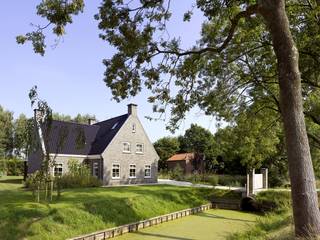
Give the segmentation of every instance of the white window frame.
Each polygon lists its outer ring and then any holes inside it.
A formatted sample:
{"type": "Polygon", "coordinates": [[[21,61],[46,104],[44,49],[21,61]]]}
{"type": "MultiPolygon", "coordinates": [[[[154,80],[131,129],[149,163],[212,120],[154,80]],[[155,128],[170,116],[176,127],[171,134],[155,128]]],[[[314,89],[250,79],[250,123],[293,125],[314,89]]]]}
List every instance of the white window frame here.
{"type": "Polygon", "coordinates": [[[144,178],[151,178],[151,174],[152,176],[151,171],[151,165],[145,165],[144,168],[144,178]],[[149,170],[150,173],[149,176],[146,176],[146,170],[149,170]]]}
{"type": "Polygon", "coordinates": [[[61,176],[62,176],[63,172],[63,163],[55,163],[53,169],[53,175],[54,177],[61,176]],[[56,169],[60,169],[60,171],[56,171],[56,169]],[[55,174],[58,172],[60,172],[60,174],[55,174]]]}
{"type": "Polygon", "coordinates": [[[132,179],[136,178],[136,164],[130,164],[129,167],[129,178],[132,179]],[[134,176],[131,176],[131,170],[134,170],[134,176]]]}
{"type": "Polygon", "coordinates": [[[142,143],[136,143],[136,153],[141,154],[145,153],[144,152],[144,144],[142,143]],[[137,146],[140,145],[142,146],[142,151],[138,151],[138,150],[137,146]]]}
{"type": "Polygon", "coordinates": [[[120,179],[120,176],[121,168],[119,163],[113,163],[112,165],[112,169],[111,173],[112,175],[111,174],[112,179],[120,179]],[[119,172],[119,176],[114,176],[114,171],[112,170],[116,169],[120,170],[117,172],[119,172]],[[115,167],[116,164],[118,167],[115,167]]]}
{"type": "Polygon", "coordinates": [[[136,131],[136,124],[134,122],[132,125],[132,132],[135,133],[136,131]]]}
{"type": "Polygon", "coordinates": [[[131,146],[130,142],[123,142],[122,146],[123,150],[123,153],[131,153],[131,146]],[[129,150],[125,150],[125,147],[126,143],[129,147],[129,150]]]}
{"type": "Polygon", "coordinates": [[[100,172],[100,168],[99,164],[100,166],[99,162],[93,162],[93,168],[92,166],[93,174],[92,175],[98,178],[99,178],[100,172]],[[97,173],[96,171],[97,169],[97,173]]]}

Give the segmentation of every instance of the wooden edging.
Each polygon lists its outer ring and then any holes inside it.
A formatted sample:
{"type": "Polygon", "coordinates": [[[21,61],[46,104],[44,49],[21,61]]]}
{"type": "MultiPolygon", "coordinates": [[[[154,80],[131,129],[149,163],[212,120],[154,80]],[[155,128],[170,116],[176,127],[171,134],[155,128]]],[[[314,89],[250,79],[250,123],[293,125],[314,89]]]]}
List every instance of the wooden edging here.
{"type": "Polygon", "coordinates": [[[155,217],[149,219],[136,222],[100,231],[68,239],[71,240],[102,240],[111,238],[130,232],[134,232],[139,230],[145,228],[156,225],[176,219],[187,216],[191,215],[208,210],[212,208],[233,209],[239,209],[238,205],[232,202],[219,202],[214,200],[212,203],[205,204],[198,207],[186,209],[168,214],[155,217]]]}

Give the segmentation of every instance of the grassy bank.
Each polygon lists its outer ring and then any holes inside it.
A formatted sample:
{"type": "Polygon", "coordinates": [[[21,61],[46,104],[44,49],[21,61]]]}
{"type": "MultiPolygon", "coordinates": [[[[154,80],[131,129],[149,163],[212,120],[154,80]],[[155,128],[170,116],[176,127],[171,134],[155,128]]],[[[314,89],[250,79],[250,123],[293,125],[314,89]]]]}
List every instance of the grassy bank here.
{"type": "Polygon", "coordinates": [[[294,238],[293,229],[293,222],[291,208],[291,203],[290,192],[282,191],[266,191],[258,194],[256,198],[259,205],[263,206],[262,209],[269,208],[265,215],[259,218],[256,224],[248,230],[248,231],[231,235],[228,239],[231,240],[244,240],[249,239],[262,240],[266,239],[271,240],[288,240],[294,238]]]}
{"type": "Polygon", "coordinates": [[[231,192],[211,189],[200,189],[162,185],[150,186],[138,186],[103,188],[72,189],[63,191],[60,201],[55,201],[49,204],[43,203],[34,203],[31,192],[27,191],[22,188],[21,179],[12,178],[0,178],[0,233],[1,239],[62,239],[87,233],[136,221],[203,204],[209,201],[212,196],[228,198],[235,198],[240,196],[231,192]]]}

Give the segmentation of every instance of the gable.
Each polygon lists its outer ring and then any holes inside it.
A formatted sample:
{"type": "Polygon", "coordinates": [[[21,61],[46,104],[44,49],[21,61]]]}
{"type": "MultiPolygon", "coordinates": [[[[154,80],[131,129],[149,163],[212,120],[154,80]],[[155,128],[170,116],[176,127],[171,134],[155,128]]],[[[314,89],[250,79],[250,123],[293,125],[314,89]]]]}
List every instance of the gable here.
{"type": "Polygon", "coordinates": [[[132,154],[136,153],[136,144],[143,144],[144,152],[143,156],[140,157],[150,157],[154,160],[158,160],[159,157],[153,145],[145,131],[138,117],[133,115],[129,115],[127,119],[118,132],[114,137],[106,149],[104,153],[108,154],[108,152],[116,152],[122,154],[123,152],[123,143],[130,143],[131,149],[132,154]],[[135,131],[133,131],[133,125],[135,125],[135,131]]]}

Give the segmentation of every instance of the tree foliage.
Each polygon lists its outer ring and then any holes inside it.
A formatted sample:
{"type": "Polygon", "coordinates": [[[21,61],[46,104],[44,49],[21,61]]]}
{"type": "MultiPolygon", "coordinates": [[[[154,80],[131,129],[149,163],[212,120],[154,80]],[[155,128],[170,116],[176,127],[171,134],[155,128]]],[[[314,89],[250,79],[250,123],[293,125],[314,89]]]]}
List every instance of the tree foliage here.
{"type": "Polygon", "coordinates": [[[160,158],[158,164],[159,169],[167,169],[167,161],[170,157],[178,152],[180,148],[180,144],[177,138],[173,137],[164,137],[159,139],[153,144],[160,158]]]}

